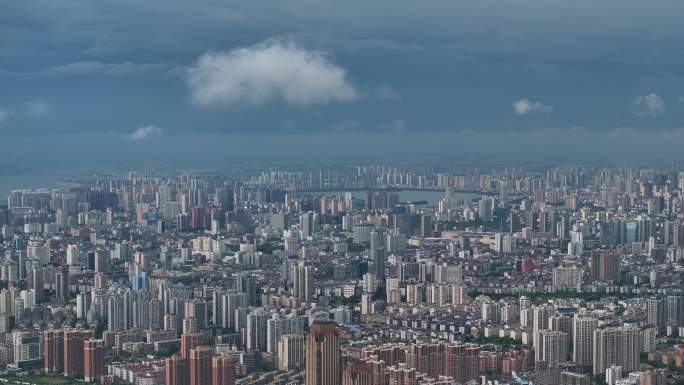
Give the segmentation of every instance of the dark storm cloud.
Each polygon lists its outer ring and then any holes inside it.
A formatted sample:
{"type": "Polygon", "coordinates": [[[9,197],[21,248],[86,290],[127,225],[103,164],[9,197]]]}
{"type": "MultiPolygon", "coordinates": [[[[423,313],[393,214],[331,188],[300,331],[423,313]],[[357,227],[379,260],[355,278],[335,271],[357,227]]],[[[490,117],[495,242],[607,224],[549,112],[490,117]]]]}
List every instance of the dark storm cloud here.
{"type": "MultiPolygon", "coordinates": [[[[684,89],[684,22],[684,2],[667,0],[655,3],[632,0],[589,1],[507,0],[360,1],[304,0],[221,1],[137,0],[12,0],[4,3],[0,15],[0,90],[1,129],[6,140],[22,140],[40,134],[71,136],[78,134],[124,137],[144,127],[163,127],[164,135],[145,136],[146,142],[184,136],[188,147],[194,135],[243,135],[256,141],[288,134],[292,139],[315,135],[324,143],[369,133],[374,135],[419,137],[474,132],[470,140],[490,140],[498,136],[540,141],[540,132],[570,132],[571,127],[586,126],[582,134],[607,137],[619,127],[632,127],[632,135],[652,135],[655,142],[676,131],[684,118],[684,103],[677,101],[684,89]],[[52,112],[42,119],[29,116],[26,102],[39,99],[52,112]],[[263,72],[251,71],[260,57],[268,59],[263,72]]],[[[351,158],[365,148],[342,152],[351,158]]]]}

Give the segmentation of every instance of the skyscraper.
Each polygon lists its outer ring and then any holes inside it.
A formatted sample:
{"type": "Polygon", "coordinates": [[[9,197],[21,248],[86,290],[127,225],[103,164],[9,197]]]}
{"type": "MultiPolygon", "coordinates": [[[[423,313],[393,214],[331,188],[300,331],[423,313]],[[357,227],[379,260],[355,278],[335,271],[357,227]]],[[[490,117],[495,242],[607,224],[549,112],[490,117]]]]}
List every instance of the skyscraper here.
{"type": "Polygon", "coordinates": [[[661,335],[665,332],[667,325],[667,313],[666,302],[664,299],[650,298],[647,302],[647,322],[657,329],[659,335],[661,335]]]}
{"type": "Polygon", "coordinates": [[[43,365],[45,373],[51,373],[62,374],[64,371],[64,331],[60,329],[48,329],[43,331],[43,365]]]}
{"type": "Polygon", "coordinates": [[[225,356],[216,356],[212,358],[211,369],[211,385],[235,385],[235,376],[236,376],[234,363],[232,358],[225,356]]]}
{"type": "Polygon", "coordinates": [[[493,210],[492,201],[490,197],[483,196],[479,202],[478,213],[481,219],[486,222],[493,220],[493,210]]]}
{"type": "Polygon", "coordinates": [[[84,371],[84,342],[93,335],[91,332],[83,329],[66,329],[63,334],[64,336],[64,375],[66,376],[79,378],[83,377],[84,371]]]}
{"type": "Polygon", "coordinates": [[[61,299],[69,299],[69,270],[67,266],[59,266],[55,271],[55,284],[56,298],[61,299]]]}
{"type": "Polygon", "coordinates": [[[43,268],[33,268],[28,270],[27,274],[28,282],[28,289],[33,289],[35,292],[35,298],[37,303],[42,302],[44,295],[44,289],[43,268]]]}
{"type": "Polygon", "coordinates": [[[377,281],[381,283],[384,282],[385,276],[385,271],[387,259],[386,255],[384,230],[380,229],[374,229],[370,234],[370,257],[372,258],[373,262],[377,281]]]}
{"type": "Polygon", "coordinates": [[[475,378],[479,375],[480,369],[479,346],[474,344],[453,343],[446,346],[444,355],[445,363],[444,371],[445,375],[453,377],[456,382],[463,383],[475,378]]]}
{"type": "Polygon", "coordinates": [[[303,369],[304,365],[305,351],[304,346],[305,340],[303,335],[299,334],[289,334],[281,337],[278,343],[278,359],[279,369],[282,371],[291,371],[303,369]]]}
{"type": "Polygon", "coordinates": [[[267,352],[267,328],[268,314],[262,309],[258,309],[251,312],[247,315],[247,328],[246,332],[247,346],[247,350],[254,351],[258,351],[267,352]]]}
{"type": "Polygon", "coordinates": [[[621,282],[621,259],[620,255],[613,251],[601,250],[592,251],[591,258],[591,266],[592,278],[616,284],[621,282]]]}
{"type": "Polygon", "coordinates": [[[84,380],[87,382],[93,382],[98,381],[101,375],[105,374],[104,367],[104,341],[96,339],[89,339],[84,342],[84,380]]]}
{"type": "Polygon", "coordinates": [[[567,361],[568,345],[567,334],[562,332],[546,330],[544,331],[539,331],[538,342],[539,340],[539,345],[535,351],[536,354],[535,361],[544,361],[548,363],[559,363],[567,361]]]}
{"type": "Polygon", "coordinates": [[[339,336],[335,322],[323,320],[316,320],[312,325],[309,333],[307,337],[306,356],[306,385],[341,385],[342,379],[341,356],[339,336]]]}
{"type": "Polygon", "coordinates": [[[640,335],[639,329],[634,328],[611,326],[597,328],[594,332],[593,345],[593,375],[603,375],[606,369],[612,365],[622,366],[623,372],[628,373],[639,370],[640,335]]]}
{"type": "Polygon", "coordinates": [[[181,357],[177,355],[173,356],[165,360],[165,385],[183,385],[187,383],[186,377],[188,377],[187,370],[186,360],[181,357]]]}
{"type": "Polygon", "coordinates": [[[184,313],[186,318],[193,318],[197,323],[198,329],[205,329],[208,325],[208,306],[207,302],[198,299],[195,299],[185,302],[184,313]]]}
{"type": "Polygon", "coordinates": [[[598,320],[594,318],[580,317],[573,318],[573,361],[577,364],[583,367],[588,368],[592,366],[593,350],[593,337],[594,331],[598,326],[598,320]]]}
{"type": "Polygon", "coordinates": [[[212,370],[212,358],[213,348],[206,346],[200,346],[190,350],[189,367],[189,385],[204,385],[211,384],[212,370]]]}
{"type": "Polygon", "coordinates": [[[313,297],[313,275],[312,268],[302,263],[292,267],[293,294],[292,294],[302,302],[310,302],[313,297]]]}
{"type": "Polygon", "coordinates": [[[189,354],[190,350],[201,345],[203,340],[202,334],[198,333],[187,333],[182,335],[181,336],[181,346],[180,351],[181,357],[185,359],[189,359],[189,354]]]}

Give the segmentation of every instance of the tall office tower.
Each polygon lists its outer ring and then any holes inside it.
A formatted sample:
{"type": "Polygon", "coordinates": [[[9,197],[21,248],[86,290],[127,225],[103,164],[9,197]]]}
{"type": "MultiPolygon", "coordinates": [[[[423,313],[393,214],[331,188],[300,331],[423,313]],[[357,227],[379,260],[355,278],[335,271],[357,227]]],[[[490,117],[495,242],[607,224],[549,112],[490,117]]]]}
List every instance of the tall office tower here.
{"type": "Polygon", "coordinates": [[[591,268],[592,278],[595,280],[600,280],[616,284],[620,283],[621,279],[621,259],[620,255],[613,251],[603,250],[605,251],[593,251],[591,255],[591,268]]]}
{"type": "Polygon", "coordinates": [[[193,299],[185,302],[184,311],[185,318],[193,318],[197,323],[198,329],[205,329],[208,325],[208,306],[207,302],[202,300],[197,299],[193,299]]]}
{"type": "Polygon", "coordinates": [[[233,328],[235,325],[235,310],[240,307],[248,305],[248,295],[244,293],[229,292],[222,296],[221,300],[222,304],[221,309],[223,313],[222,320],[222,327],[227,328],[233,328]]]}
{"type": "Polygon", "coordinates": [[[387,265],[387,253],[385,247],[377,247],[371,255],[373,262],[373,269],[374,267],[376,277],[378,282],[384,285],[385,278],[386,274],[385,272],[387,265]]]}
{"type": "Polygon", "coordinates": [[[532,308],[532,316],[533,338],[533,346],[538,352],[540,344],[538,336],[539,338],[539,331],[547,330],[550,328],[549,321],[550,317],[554,315],[555,313],[554,309],[548,306],[536,306],[532,308]]]}
{"type": "Polygon", "coordinates": [[[299,220],[299,227],[301,232],[302,238],[306,238],[311,236],[318,231],[318,218],[316,214],[310,211],[300,215],[299,220]]]}
{"type": "Polygon", "coordinates": [[[432,237],[433,235],[433,229],[431,217],[428,215],[422,215],[420,219],[420,230],[419,234],[421,238],[425,238],[432,237]]]}
{"type": "Polygon", "coordinates": [[[593,375],[604,375],[606,369],[612,365],[622,366],[623,372],[628,373],[639,370],[640,336],[639,329],[635,328],[610,326],[598,328],[594,331],[593,348],[593,375]]]}
{"type": "Polygon", "coordinates": [[[539,340],[539,345],[535,350],[535,362],[544,361],[548,363],[559,363],[567,361],[568,349],[568,337],[566,333],[555,331],[539,331],[538,342],[539,340]]]}
{"type": "Polygon", "coordinates": [[[181,213],[184,214],[189,214],[191,209],[190,201],[190,197],[188,193],[186,192],[185,192],[180,194],[179,202],[180,202],[181,209],[181,213]]]}
{"type": "Polygon", "coordinates": [[[667,317],[667,322],[673,325],[682,326],[684,322],[684,296],[680,295],[670,295],[666,297],[667,317]]]}
{"type": "Polygon", "coordinates": [[[43,268],[33,268],[28,270],[27,275],[28,285],[28,289],[32,289],[35,291],[35,295],[36,303],[42,302],[44,295],[44,289],[43,268]]]}
{"type": "Polygon", "coordinates": [[[69,270],[67,266],[60,266],[55,269],[55,283],[56,299],[69,299],[69,270]]]}
{"type": "Polygon", "coordinates": [[[518,302],[505,302],[501,308],[501,317],[500,321],[505,324],[515,324],[519,322],[520,318],[520,310],[518,302]]]}
{"type": "Polygon", "coordinates": [[[363,292],[366,293],[375,293],[375,292],[377,288],[377,282],[375,274],[371,273],[365,273],[363,276],[363,283],[362,281],[363,288],[363,292]]]}
{"type": "Polygon", "coordinates": [[[385,240],[384,231],[381,229],[373,229],[370,234],[370,248],[369,252],[374,264],[375,274],[378,282],[384,282],[386,263],[386,250],[384,246],[385,240]]]}
{"type": "Polygon", "coordinates": [[[220,207],[225,211],[233,211],[234,207],[234,193],[233,189],[229,187],[224,186],[216,189],[214,197],[214,204],[219,207],[220,207]]]}
{"type": "Polygon", "coordinates": [[[211,384],[212,370],[212,358],[213,348],[206,346],[200,346],[190,350],[189,367],[189,385],[206,385],[211,384]]]}
{"type": "Polygon", "coordinates": [[[384,230],[380,228],[373,228],[370,233],[369,253],[372,259],[374,258],[375,252],[378,248],[384,247],[384,230]]]}
{"type": "Polygon", "coordinates": [[[306,385],[341,385],[342,373],[340,343],[337,327],[334,321],[316,320],[311,326],[307,339],[306,354],[306,385]]]}
{"type": "Polygon", "coordinates": [[[114,332],[124,330],[125,328],[125,307],[124,300],[119,294],[115,294],[108,298],[107,303],[107,313],[108,331],[114,332]]]}
{"type": "Polygon", "coordinates": [[[278,342],[278,347],[277,351],[279,368],[282,371],[296,371],[304,369],[305,351],[305,337],[301,334],[290,334],[288,335],[283,335],[278,342]]]}
{"type": "Polygon", "coordinates": [[[222,299],[226,292],[218,288],[212,292],[212,296],[211,305],[212,311],[211,322],[213,326],[221,326],[223,323],[224,312],[223,311],[223,301],[222,299]]]}
{"type": "Polygon", "coordinates": [[[185,360],[189,360],[190,354],[190,350],[202,345],[203,341],[203,335],[199,333],[188,333],[181,335],[181,345],[180,350],[181,358],[184,358],[185,360]]]}
{"type": "Polygon", "coordinates": [[[195,206],[197,207],[192,207],[190,215],[190,224],[191,228],[195,229],[199,229],[203,227],[204,209],[203,207],[195,206]]]}
{"type": "Polygon", "coordinates": [[[64,331],[60,329],[48,329],[43,331],[43,368],[46,373],[51,373],[62,374],[64,371],[64,331]]]}
{"type": "Polygon", "coordinates": [[[100,376],[105,374],[104,367],[104,357],[105,353],[104,348],[104,341],[96,339],[89,339],[84,342],[84,380],[87,382],[93,382],[98,381],[100,376]]]}
{"type": "Polygon", "coordinates": [[[492,199],[488,197],[484,196],[479,200],[478,216],[484,221],[491,221],[493,218],[493,210],[492,199]]]}
{"type": "Polygon", "coordinates": [[[20,367],[28,364],[35,364],[43,358],[41,350],[42,350],[42,332],[35,330],[23,330],[15,329],[7,337],[7,342],[10,347],[9,352],[10,363],[20,367]]]}
{"type": "Polygon", "coordinates": [[[593,334],[598,326],[598,320],[594,318],[578,317],[573,319],[573,361],[578,365],[585,368],[591,367],[593,362],[593,334]]]}
{"type": "Polygon", "coordinates": [[[604,250],[592,250],[590,256],[589,265],[589,274],[592,281],[595,281],[600,279],[601,256],[604,252],[604,250]]]}
{"type": "Polygon", "coordinates": [[[313,297],[313,272],[311,266],[307,266],[302,263],[292,267],[293,295],[301,302],[310,302],[313,297]]]}
{"type": "Polygon", "coordinates": [[[474,344],[453,343],[446,346],[444,355],[445,363],[444,374],[453,377],[456,382],[461,383],[467,382],[478,377],[480,369],[479,346],[474,344]]]}
{"type": "Polygon", "coordinates": [[[235,385],[236,372],[234,363],[232,358],[225,356],[217,356],[212,358],[211,367],[211,385],[235,385]]]}
{"type": "Polygon", "coordinates": [[[173,356],[165,360],[165,385],[186,385],[186,378],[188,377],[186,360],[177,355],[173,356]]]}
{"type": "Polygon", "coordinates": [[[679,248],[684,247],[684,223],[678,220],[676,220],[672,225],[672,244],[675,248],[679,248]]]}
{"type": "Polygon", "coordinates": [[[84,341],[92,337],[92,333],[89,331],[81,329],[66,329],[63,334],[64,336],[64,375],[66,376],[79,378],[83,377],[84,371],[84,341]]]}
{"type": "Polygon", "coordinates": [[[156,195],[156,204],[157,208],[161,208],[166,203],[171,201],[172,197],[172,191],[171,186],[166,185],[163,185],[159,186],[158,191],[156,195]]]}
{"type": "Polygon", "coordinates": [[[67,246],[66,257],[66,261],[69,266],[77,266],[81,264],[81,251],[77,244],[70,244],[68,245],[67,246]]]}
{"type": "Polygon", "coordinates": [[[305,319],[302,317],[296,317],[292,315],[285,317],[279,314],[275,314],[267,320],[267,350],[269,353],[278,354],[278,344],[282,335],[295,334],[303,334],[304,330],[305,319]]]}
{"type": "Polygon", "coordinates": [[[657,328],[657,330],[659,335],[663,335],[665,333],[667,326],[667,312],[666,301],[663,299],[650,298],[647,302],[647,317],[648,323],[657,328]]]}
{"type": "Polygon", "coordinates": [[[110,263],[111,251],[106,251],[102,249],[97,249],[99,250],[95,250],[94,257],[94,269],[96,272],[105,273],[108,271],[110,263]]]}
{"type": "Polygon", "coordinates": [[[407,242],[406,237],[399,229],[394,229],[387,233],[385,239],[385,247],[387,253],[401,253],[405,251],[407,242]]]}
{"type": "Polygon", "coordinates": [[[261,308],[254,310],[247,315],[246,342],[247,351],[256,351],[267,352],[267,329],[268,313],[261,308]]]}
{"type": "Polygon", "coordinates": [[[76,317],[82,319],[86,319],[88,310],[90,309],[91,293],[79,293],[76,297],[76,317]]]}
{"type": "Polygon", "coordinates": [[[353,362],[346,365],[344,369],[343,374],[342,385],[373,385],[372,369],[371,365],[365,362],[353,362]]]}

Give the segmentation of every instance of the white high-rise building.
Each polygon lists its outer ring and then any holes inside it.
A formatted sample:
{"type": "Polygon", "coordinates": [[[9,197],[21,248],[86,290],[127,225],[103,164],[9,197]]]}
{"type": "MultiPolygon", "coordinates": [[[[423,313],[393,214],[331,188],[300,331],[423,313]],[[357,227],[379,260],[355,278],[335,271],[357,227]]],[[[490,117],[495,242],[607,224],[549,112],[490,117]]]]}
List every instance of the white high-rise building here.
{"type": "Polygon", "coordinates": [[[310,302],[313,297],[313,272],[311,266],[306,266],[303,263],[292,267],[292,279],[293,283],[292,294],[302,302],[310,302]]]}
{"type": "Polygon", "coordinates": [[[291,334],[289,335],[285,335],[281,337],[278,343],[278,359],[279,369],[282,371],[296,371],[304,369],[305,357],[305,338],[303,334],[291,334]]]}
{"type": "Polygon", "coordinates": [[[252,351],[260,351],[264,352],[267,351],[267,326],[268,314],[262,309],[258,309],[251,312],[247,315],[246,334],[247,350],[252,351]]]}
{"type": "Polygon", "coordinates": [[[598,326],[598,320],[594,318],[582,317],[577,317],[573,319],[573,361],[580,366],[588,368],[592,366],[593,352],[593,336],[594,332],[598,326]]]}
{"type": "Polygon", "coordinates": [[[613,365],[622,366],[624,374],[639,370],[640,338],[639,328],[623,327],[604,327],[594,330],[593,347],[593,374],[599,376],[604,375],[607,368],[613,365]]]}

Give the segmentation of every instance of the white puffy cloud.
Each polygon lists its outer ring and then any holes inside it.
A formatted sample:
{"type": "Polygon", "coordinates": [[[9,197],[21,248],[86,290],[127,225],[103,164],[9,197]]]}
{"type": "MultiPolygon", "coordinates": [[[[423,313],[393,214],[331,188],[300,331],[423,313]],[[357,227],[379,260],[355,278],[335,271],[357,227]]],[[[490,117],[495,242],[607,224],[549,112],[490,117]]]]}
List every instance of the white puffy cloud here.
{"type": "Polygon", "coordinates": [[[664,113],[666,108],[664,100],[661,97],[654,93],[650,93],[650,94],[639,96],[634,99],[632,103],[633,111],[635,115],[642,117],[655,117],[660,115],[664,113]]]}
{"type": "Polygon", "coordinates": [[[25,107],[28,114],[34,116],[43,116],[49,112],[49,107],[47,103],[41,99],[34,99],[36,100],[29,101],[25,103],[25,107]]]}
{"type": "Polygon", "coordinates": [[[126,136],[125,139],[131,141],[141,141],[154,136],[160,136],[163,132],[162,128],[152,125],[142,126],[126,136]]]}
{"type": "Polygon", "coordinates": [[[524,98],[516,101],[512,104],[513,110],[515,114],[522,115],[526,115],[536,113],[547,113],[552,111],[552,106],[543,104],[541,101],[532,101],[528,99],[524,98]]]}
{"type": "Polygon", "coordinates": [[[357,95],[355,89],[347,80],[345,70],[333,63],[325,53],[306,50],[294,43],[280,40],[269,40],[250,47],[234,49],[226,53],[208,53],[202,56],[198,60],[188,71],[187,82],[190,88],[192,101],[199,105],[230,105],[238,103],[259,104],[280,99],[289,104],[303,106],[353,100],[357,95]]]}

